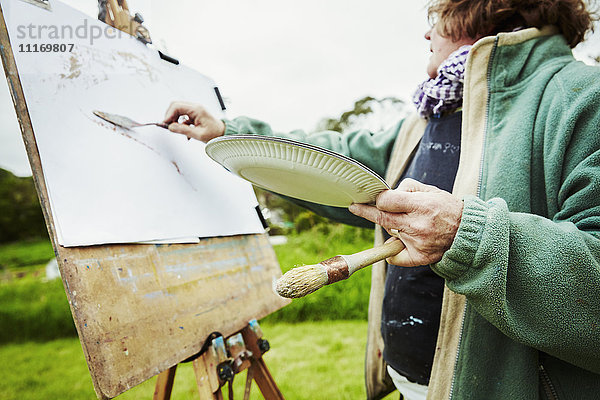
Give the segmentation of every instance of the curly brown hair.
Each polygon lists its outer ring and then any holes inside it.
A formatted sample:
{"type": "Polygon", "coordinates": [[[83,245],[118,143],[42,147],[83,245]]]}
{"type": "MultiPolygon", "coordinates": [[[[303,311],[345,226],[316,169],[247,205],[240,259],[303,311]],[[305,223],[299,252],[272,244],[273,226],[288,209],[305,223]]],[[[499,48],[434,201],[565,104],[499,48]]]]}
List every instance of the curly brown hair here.
{"type": "Polygon", "coordinates": [[[597,18],[596,14],[589,9],[590,1],[578,0],[433,0],[429,2],[428,13],[431,22],[439,21],[438,29],[442,35],[458,40],[466,36],[473,39],[502,32],[509,32],[519,28],[525,28],[532,27],[541,28],[546,25],[554,25],[558,27],[570,46],[574,47],[583,40],[588,31],[593,31],[593,23],[597,18]]]}

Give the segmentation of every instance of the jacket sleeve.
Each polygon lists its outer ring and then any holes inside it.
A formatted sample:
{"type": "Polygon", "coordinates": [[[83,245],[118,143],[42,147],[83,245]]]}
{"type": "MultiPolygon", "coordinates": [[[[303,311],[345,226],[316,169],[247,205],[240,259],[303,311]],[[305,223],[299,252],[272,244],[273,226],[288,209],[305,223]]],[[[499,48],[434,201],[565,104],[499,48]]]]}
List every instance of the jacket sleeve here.
{"type": "MultiPolygon", "coordinates": [[[[495,198],[485,201],[476,197],[465,197],[463,216],[455,240],[440,262],[431,267],[444,278],[450,289],[466,296],[469,303],[487,320],[512,339],[593,372],[600,373],[600,130],[600,93],[596,91],[575,109],[565,106],[563,114],[569,119],[568,129],[546,135],[548,157],[558,157],[552,152],[558,148],[565,159],[557,169],[545,171],[556,176],[557,187],[552,202],[556,203],[557,210],[547,217],[524,213],[511,212],[503,199],[495,198]]],[[[585,93],[578,93],[578,98],[569,102],[574,105],[585,97],[585,93]]],[[[561,115],[560,109],[554,114],[561,115]]]]}
{"type": "MultiPolygon", "coordinates": [[[[464,217],[453,245],[440,262],[432,267],[440,275],[445,278],[449,288],[460,294],[464,294],[481,315],[512,339],[594,372],[600,373],[600,238],[600,221],[582,221],[581,225],[566,221],[552,220],[530,214],[510,212],[504,200],[496,198],[486,202],[474,197],[465,198],[464,217]],[[597,226],[592,230],[588,229],[591,223],[597,226]],[[585,230],[579,229],[582,224],[588,226],[585,230]]],[[[600,197],[600,190],[596,189],[596,196],[600,197]]]]}
{"type": "MultiPolygon", "coordinates": [[[[343,134],[335,131],[324,131],[309,134],[301,130],[297,130],[286,133],[274,132],[270,126],[264,122],[246,117],[239,117],[232,120],[224,120],[226,128],[225,135],[253,134],[265,136],[281,137],[315,145],[355,159],[381,176],[385,176],[386,169],[390,158],[392,148],[403,121],[401,121],[389,129],[374,133],[364,129],[354,131],[343,134]]],[[[350,225],[372,228],[374,225],[368,221],[352,214],[345,208],[325,206],[288,197],[282,196],[286,199],[328,218],[350,225]]]]}

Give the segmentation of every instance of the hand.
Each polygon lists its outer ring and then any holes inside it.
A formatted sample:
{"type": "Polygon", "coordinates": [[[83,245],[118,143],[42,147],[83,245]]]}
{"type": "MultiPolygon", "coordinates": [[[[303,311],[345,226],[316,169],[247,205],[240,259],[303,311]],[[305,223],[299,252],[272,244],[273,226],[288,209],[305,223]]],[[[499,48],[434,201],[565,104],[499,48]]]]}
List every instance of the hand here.
{"type": "Polygon", "coordinates": [[[220,120],[215,118],[200,105],[196,104],[181,102],[172,102],[165,115],[164,123],[169,124],[169,130],[173,132],[185,135],[189,138],[193,138],[205,142],[207,142],[212,139],[223,135],[225,130],[225,124],[220,120]],[[181,117],[188,118],[180,122],[181,117]]]}
{"type": "Polygon", "coordinates": [[[387,259],[388,263],[404,267],[426,265],[440,261],[444,253],[450,248],[460,224],[463,207],[463,202],[455,196],[434,186],[426,185],[411,179],[404,179],[396,190],[387,190],[378,195],[375,207],[363,204],[353,204],[348,208],[353,214],[367,219],[381,226],[389,232],[391,228],[398,231],[396,236],[406,245],[405,249],[397,255],[387,259]]]}

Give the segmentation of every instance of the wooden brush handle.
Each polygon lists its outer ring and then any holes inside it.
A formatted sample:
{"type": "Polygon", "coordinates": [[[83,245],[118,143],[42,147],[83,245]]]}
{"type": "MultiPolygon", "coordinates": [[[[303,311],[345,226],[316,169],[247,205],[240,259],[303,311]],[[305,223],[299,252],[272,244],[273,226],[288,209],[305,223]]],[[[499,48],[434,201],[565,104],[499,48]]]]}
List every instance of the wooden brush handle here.
{"type": "Polygon", "coordinates": [[[395,240],[379,246],[369,249],[350,255],[342,255],[342,256],[348,265],[348,269],[349,275],[360,269],[379,261],[380,261],[397,254],[405,248],[403,242],[399,240],[395,240]]]}

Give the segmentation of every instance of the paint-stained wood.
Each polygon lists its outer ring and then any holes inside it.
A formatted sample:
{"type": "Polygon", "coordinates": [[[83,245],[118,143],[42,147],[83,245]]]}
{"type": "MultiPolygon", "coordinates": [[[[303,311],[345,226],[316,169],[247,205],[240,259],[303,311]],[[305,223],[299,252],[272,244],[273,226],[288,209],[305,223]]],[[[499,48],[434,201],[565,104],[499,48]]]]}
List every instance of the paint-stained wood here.
{"type": "Polygon", "coordinates": [[[287,304],[272,289],[273,281],[281,274],[273,251],[266,235],[251,235],[205,239],[195,245],[110,245],[73,248],[64,248],[58,244],[37,146],[2,12],[0,7],[0,53],[33,173],[34,180],[58,261],[65,289],[98,398],[112,398],[198,352],[207,336],[215,330],[227,336],[245,327],[250,319],[263,317],[287,304]]]}
{"type": "Polygon", "coordinates": [[[193,361],[193,366],[200,399],[211,399],[215,397],[213,394],[219,392],[219,383],[216,372],[218,361],[210,351],[208,351],[193,361]]]}
{"type": "Polygon", "coordinates": [[[214,331],[229,335],[243,328],[250,319],[264,317],[284,304],[272,291],[273,280],[279,275],[276,259],[265,235],[250,235],[237,237],[205,239],[198,245],[120,245],[89,248],[59,249],[62,267],[61,271],[89,365],[98,387],[106,397],[113,397],[143,380],[198,352],[207,336],[214,331]]]}
{"type": "Polygon", "coordinates": [[[176,365],[162,372],[158,375],[154,393],[153,400],[170,400],[177,367],[176,365]]]}

